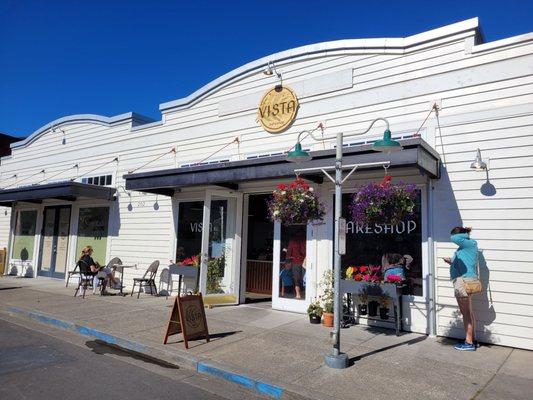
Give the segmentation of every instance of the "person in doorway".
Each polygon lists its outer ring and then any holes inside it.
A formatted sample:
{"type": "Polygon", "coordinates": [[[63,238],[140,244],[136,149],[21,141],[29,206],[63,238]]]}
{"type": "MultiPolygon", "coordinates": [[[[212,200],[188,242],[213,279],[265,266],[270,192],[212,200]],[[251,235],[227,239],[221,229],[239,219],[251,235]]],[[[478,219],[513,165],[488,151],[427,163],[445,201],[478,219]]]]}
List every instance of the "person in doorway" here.
{"type": "Polygon", "coordinates": [[[103,284],[102,293],[106,294],[106,287],[108,283],[114,286],[120,283],[120,281],[114,277],[113,271],[109,268],[100,266],[99,263],[95,262],[92,257],[93,251],[92,246],[87,246],[82,249],[79,261],[83,262],[90,267],[91,274],[97,276],[98,272],[103,271],[106,275],[107,279],[104,280],[102,284],[103,284]]]}
{"type": "Polygon", "coordinates": [[[288,262],[283,265],[283,269],[280,273],[281,287],[281,297],[285,297],[289,293],[293,293],[294,283],[292,268],[291,262],[288,262]]]}
{"type": "Polygon", "coordinates": [[[476,346],[474,341],[475,329],[475,317],[472,306],[471,295],[467,292],[465,282],[469,280],[478,280],[477,268],[478,256],[478,249],[477,242],[470,238],[471,228],[460,227],[456,227],[451,230],[451,241],[459,247],[452,258],[442,258],[446,263],[450,264],[450,278],[453,283],[455,296],[461,313],[462,313],[465,332],[465,341],[454,346],[455,350],[468,351],[476,351],[476,346]]]}
{"type": "Polygon", "coordinates": [[[291,264],[295,290],[296,294],[295,299],[302,299],[302,289],[304,269],[303,264],[306,257],[306,240],[304,232],[298,229],[289,241],[287,249],[287,259],[291,264]]]}

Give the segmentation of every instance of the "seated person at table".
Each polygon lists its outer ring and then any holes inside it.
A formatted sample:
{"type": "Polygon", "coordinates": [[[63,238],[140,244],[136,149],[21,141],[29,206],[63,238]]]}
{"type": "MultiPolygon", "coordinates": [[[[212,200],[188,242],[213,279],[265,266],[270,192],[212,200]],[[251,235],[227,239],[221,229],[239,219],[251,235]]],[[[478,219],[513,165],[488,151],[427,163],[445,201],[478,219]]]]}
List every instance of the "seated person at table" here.
{"type": "Polygon", "coordinates": [[[292,266],[290,262],[286,262],[288,263],[285,263],[283,268],[281,272],[280,271],[281,289],[281,297],[285,296],[286,292],[288,292],[292,293],[293,292],[294,284],[294,280],[293,275],[292,266]]]}
{"type": "Polygon", "coordinates": [[[83,248],[79,261],[83,261],[87,265],[89,266],[92,275],[97,275],[98,272],[102,271],[106,274],[107,278],[103,282],[103,291],[105,294],[106,287],[108,282],[115,285],[121,282],[114,277],[114,273],[110,268],[106,267],[102,267],[96,262],[92,259],[93,250],[92,246],[87,246],[83,248]]]}
{"type": "Polygon", "coordinates": [[[382,258],[382,269],[383,279],[386,280],[389,276],[394,275],[399,276],[402,280],[406,280],[405,272],[405,268],[407,268],[413,259],[408,255],[403,256],[399,254],[395,253],[386,253],[382,258]]]}

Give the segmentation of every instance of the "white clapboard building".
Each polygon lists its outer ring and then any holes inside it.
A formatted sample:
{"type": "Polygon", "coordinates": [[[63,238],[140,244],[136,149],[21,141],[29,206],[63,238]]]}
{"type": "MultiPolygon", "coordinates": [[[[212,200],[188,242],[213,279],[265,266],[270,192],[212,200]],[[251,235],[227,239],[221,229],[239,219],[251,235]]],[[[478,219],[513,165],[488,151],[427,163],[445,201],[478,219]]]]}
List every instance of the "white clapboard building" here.
{"type": "MultiPolygon", "coordinates": [[[[285,154],[293,147],[300,132],[310,130],[317,139],[303,133],[302,145],[314,158],[297,168],[333,166],[336,141],[327,139],[344,132],[344,164],[385,162],[394,182],[416,183],[419,192],[415,216],[396,226],[361,227],[348,222],[344,265],[376,265],[385,251],[412,255],[408,292],[403,295],[403,330],[455,337],[462,336],[462,324],[449,279],[449,268],[441,259],[452,255],[455,248],[448,236],[454,226],[471,226],[480,250],[480,266],[485,292],[474,299],[478,319],[477,336],[481,341],[533,350],[533,33],[485,43],[476,18],[405,38],[339,40],[291,49],[250,62],[222,76],[187,97],[160,104],[161,118],[156,121],[131,112],[111,117],[89,114],[66,116],[37,129],[25,139],[12,144],[12,154],[0,160],[0,248],[7,248],[6,274],[23,274],[41,279],[63,279],[75,265],[82,247],[92,245],[95,259],[102,264],[118,256],[126,266],[123,282],[131,289],[132,278],[141,276],[153,260],[160,260],[156,284],[166,288],[160,277],[170,263],[201,255],[200,287],[210,303],[238,304],[248,300],[271,299],[274,309],[303,312],[319,293],[319,283],[324,272],[333,266],[333,183],[319,171],[301,174],[325,203],[327,214],[322,224],[285,226],[270,222],[265,209],[268,196],[277,184],[293,182],[295,164],[286,161],[285,154]],[[290,284],[281,291],[288,249],[302,239],[306,243],[301,298],[297,299],[290,284]],[[281,83],[298,99],[297,113],[285,104],[284,110],[259,108],[264,95],[281,83]],[[386,124],[379,120],[368,133],[359,136],[375,118],[387,118],[393,138],[400,142],[404,150],[388,154],[371,150],[372,143],[382,137],[386,124]],[[285,111],[293,115],[279,133],[268,133],[261,118],[270,112],[271,122],[285,111]],[[478,152],[488,168],[480,172],[470,168],[478,152]]],[[[352,192],[364,182],[381,181],[386,171],[380,164],[357,170],[344,184],[344,215],[352,192]]],[[[366,323],[387,324],[369,319],[366,323]]]]}

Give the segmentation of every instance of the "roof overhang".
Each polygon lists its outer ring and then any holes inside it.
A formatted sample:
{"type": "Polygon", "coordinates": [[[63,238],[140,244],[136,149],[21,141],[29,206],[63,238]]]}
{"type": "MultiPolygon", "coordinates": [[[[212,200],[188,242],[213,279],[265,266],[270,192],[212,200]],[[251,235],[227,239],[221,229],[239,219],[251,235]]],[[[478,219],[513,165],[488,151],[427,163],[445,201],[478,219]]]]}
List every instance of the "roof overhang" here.
{"type": "Polygon", "coordinates": [[[77,182],[67,181],[65,182],[52,183],[41,185],[36,185],[0,190],[0,205],[5,206],[11,206],[16,202],[41,203],[45,200],[52,199],[67,201],[74,201],[80,198],[85,198],[101,200],[114,200],[115,188],[85,184],[77,182]]]}
{"type": "MultiPolygon", "coordinates": [[[[237,189],[240,182],[283,178],[294,176],[294,169],[299,167],[295,164],[287,161],[284,156],[274,156],[257,159],[246,160],[155,171],[125,175],[126,189],[171,196],[175,190],[184,187],[207,185],[213,185],[237,189]]],[[[398,168],[413,167],[432,178],[436,179],[440,178],[440,159],[438,153],[419,137],[400,141],[404,149],[390,154],[376,152],[371,149],[372,144],[365,144],[345,148],[343,152],[343,164],[355,164],[390,161],[390,168],[398,168]]],[[[305,168],[333,166],[335,158],[335,149],[311,152],[313,159],[305,163],[305,168]]],[[[316,182],[322,182],[323,176],[314,174],[301,176],[316,182]]]]}

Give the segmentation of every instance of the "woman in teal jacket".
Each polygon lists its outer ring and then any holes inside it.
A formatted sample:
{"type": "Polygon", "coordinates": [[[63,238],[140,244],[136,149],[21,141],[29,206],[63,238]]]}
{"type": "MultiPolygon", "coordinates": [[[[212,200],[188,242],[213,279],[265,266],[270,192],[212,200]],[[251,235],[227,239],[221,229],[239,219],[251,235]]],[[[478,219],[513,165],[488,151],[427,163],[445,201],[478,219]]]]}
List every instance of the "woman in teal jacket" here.
{"type": "Polygon", "coordinates": [[[477,242],[470,238],[471,228],[455,227],[451,232],[450,240],[458,246],[453,258],[444,258],[444,261],[450,264],[450,278],[453,283],[455,296],[462,314],[465,332],[465,342],[456,345],[454,349],[465,351],[475,351],[476,347],[474,343],[475,329],[475,318],[472,306],[471,297],[466,290],[465,281],[478,279],[477,273],[478,251],[477,242]]]}

